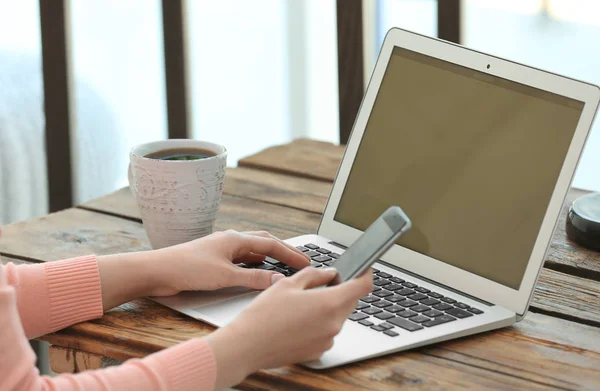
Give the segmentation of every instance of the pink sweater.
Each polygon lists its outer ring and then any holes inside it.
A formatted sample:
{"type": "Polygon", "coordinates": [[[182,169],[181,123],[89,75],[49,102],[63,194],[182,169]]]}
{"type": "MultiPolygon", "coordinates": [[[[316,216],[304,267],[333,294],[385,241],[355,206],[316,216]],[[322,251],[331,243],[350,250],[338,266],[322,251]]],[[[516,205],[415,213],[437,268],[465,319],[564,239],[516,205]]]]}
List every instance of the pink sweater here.
{"type": "Polygon", "coordinates": [[[0,391],[23,390],[213,390],[216,379],[216,367],[212,351],[204,340],[194,339],[141,359],[132,359],[119,366],[72,375],[65,374],[52,378],[40,376],[35,364],[36,358],[28,343],[28,339],[49,333],[73,324],[102,316],[101,286],[96,257],[91,256],[43,264],[16,266],[10,263],[4,268],[0,263],[0,391]]]}

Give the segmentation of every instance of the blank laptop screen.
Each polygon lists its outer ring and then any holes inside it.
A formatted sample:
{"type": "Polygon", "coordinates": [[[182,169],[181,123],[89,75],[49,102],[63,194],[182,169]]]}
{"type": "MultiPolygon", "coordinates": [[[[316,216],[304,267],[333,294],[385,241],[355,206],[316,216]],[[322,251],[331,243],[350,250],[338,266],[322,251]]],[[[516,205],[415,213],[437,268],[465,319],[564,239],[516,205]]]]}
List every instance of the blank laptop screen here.
{"type": "Polygon", "coordinates": [[[396,47],[389,62],[334,218],[339,222],[363,231],[390,205],[401,206],[412,221],[413,227],[398,243],[407,248],[512,288],[518,290],[568,149],[584,106],[581,102],[396,47]]]}

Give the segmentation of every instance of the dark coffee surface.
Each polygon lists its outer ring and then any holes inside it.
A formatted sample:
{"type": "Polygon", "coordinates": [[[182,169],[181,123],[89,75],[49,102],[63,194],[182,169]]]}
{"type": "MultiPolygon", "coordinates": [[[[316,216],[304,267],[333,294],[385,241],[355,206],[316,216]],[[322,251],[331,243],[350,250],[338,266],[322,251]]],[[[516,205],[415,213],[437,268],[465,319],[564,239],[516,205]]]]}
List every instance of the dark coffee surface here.
{"type": "Polygon", "coordinates": [[[173,148],[161,150],[145,155],[145,157],[154,159],[165,160],[194,160],[203,159],[211,157],[216,156],[216,153],[212,151],[207,149],[193,148],[173,148]]]}

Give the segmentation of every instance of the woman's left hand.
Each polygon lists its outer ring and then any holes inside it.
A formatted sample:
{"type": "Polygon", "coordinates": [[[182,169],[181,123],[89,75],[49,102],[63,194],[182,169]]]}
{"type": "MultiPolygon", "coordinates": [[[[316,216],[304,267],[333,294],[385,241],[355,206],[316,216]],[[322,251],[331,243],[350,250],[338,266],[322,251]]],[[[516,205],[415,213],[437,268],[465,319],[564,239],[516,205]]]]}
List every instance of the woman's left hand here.
{"type": "Polygon", "coordinates": [[[154,251],[152,255],[157,275],[154,288],[150,291],[149,296],[165,296],[172,295],[185,290],[213,290],[227,287],[240,286],[256,289],[265,289],[285,276],[277,272],[258,269],[240,267],[235,264],[261,262],[268,256],[276,259],[296,269],[301,269],[310,265],[310,261],[307,256],[292,246],[264,231],[250,232],[238,232],[231,230],[222,232],[217,232],[203,238],[175,246],[154,251]]]}

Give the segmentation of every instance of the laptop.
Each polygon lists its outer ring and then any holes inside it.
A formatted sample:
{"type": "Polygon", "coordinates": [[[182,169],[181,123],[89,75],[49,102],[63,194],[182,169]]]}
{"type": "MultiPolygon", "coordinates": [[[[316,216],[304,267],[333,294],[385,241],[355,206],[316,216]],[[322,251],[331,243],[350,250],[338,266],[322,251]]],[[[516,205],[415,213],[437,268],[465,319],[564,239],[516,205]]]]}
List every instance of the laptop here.
{"type": "MultiPolygon", "coordinates": [[[[525,317],[555,226],[600,101],[599,87],[455,45],[451,43],[399,29],[388,31],[358,114],[317,233],[286,240],[310,256],[314,267],[330,266],[389,205],[399,205],[411,219],[413,227],[374,266],[374,291],[359,301],[355,311],[344,324],[331,349],[318,360],[303,363],[310,368],[323,369],[511,325],[525,317]]],[[[153,300],[193,317],[219,327],[229,324],[260,292],[237,287],[211,292],[187,292],[153,300]]],[[[293,275],[296,271],[270,258],[257,267],[293,275]]]]}

